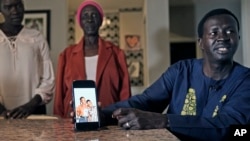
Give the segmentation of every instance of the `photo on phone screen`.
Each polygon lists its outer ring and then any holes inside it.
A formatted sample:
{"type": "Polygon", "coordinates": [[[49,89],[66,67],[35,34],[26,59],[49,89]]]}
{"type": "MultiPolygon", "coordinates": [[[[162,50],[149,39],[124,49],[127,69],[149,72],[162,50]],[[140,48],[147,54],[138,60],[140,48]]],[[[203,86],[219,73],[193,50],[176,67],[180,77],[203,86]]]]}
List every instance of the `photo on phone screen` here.
{"type": "Polygon", "coordinates": [[[97,103],[95,95],[95,88],[74,88],[75,98],[76,110],[75,108],[76,114],[76,121],[77,123],[86,122],[98,122],[97,107],[96,103],[97,103]]]}
{"type": "Polygon", "coordinates": [[[95,85],[93,81],[82,80],[78,80],[73,82],[73,90],[75,117],[76,124],[75,122],[76,128],[77,130],[91,129],[97,128],[99,127],[98,108],[96,94],[96,90],[95,85]]]}

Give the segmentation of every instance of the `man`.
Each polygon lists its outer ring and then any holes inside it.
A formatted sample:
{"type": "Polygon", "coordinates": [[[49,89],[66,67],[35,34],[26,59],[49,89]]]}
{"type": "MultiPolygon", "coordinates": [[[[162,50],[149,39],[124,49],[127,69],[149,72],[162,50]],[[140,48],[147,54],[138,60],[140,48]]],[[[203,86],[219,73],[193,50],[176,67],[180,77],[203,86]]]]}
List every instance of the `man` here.
{"type": "Polygon", "coordinates": [[[76,110],[76,114],[79,119],[79,122],[87,122],[88,120],[88,110],[86,100],[84,97],[80,97],[80,105],[77,106],[76,110]]]}
{"type": "Polygon", "coordinates": [[[0,0],[0,11],[4,18],[4,22],[0,24],[0,94],[0,114],[8,118],[25,118],[31,114],[45,114],[46,112],[45,105],[51,101],[54,87],[54,73],[51,60],[49,54],[49,48],[47,42],[39,31],[33,29],[29,29],[25,27],[21,24],[23,19],[24,13],[24,5],[22,0],[0,0]]]}
{"type": "Polygon", "coordinates": [[[161,77],[149,87],[141,95],[136,95],[125,101],[119,102],[104,109],[103,112],[106,116],[106,121],[112,116],[118,120],[118,125],[125,129],[143,129],[166,128],[172,132],[182,140],[197,140],[201,141],[206,140],[211,141],[222,140],[226,140],[230,132],[230,125],[239,124],[250,124],[250,85],[250,69],[243,66],[234,61],[233,58],[238,46],[240,37],[239,34],[239,24],[238,20],[233,13],[225,9],[216,9],[209,12],[203,17],[198,26],[198,44],[203,53],[203,59],[192,59],[180,61],[169,67],[167,71],[163,73],[161,77]],[[167,114],[162,113],[168,105],[167,114]]]}

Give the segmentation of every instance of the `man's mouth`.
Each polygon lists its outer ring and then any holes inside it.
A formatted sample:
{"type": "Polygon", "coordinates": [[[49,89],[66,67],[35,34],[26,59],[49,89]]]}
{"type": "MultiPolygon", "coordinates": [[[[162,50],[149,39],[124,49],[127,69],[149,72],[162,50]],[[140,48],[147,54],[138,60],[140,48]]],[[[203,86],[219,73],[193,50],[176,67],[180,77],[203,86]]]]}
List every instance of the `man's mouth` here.
{"type": "Polygon", "coordinates": [[[18,19],[18,21],[22,19],[21,17],[13,17],[11,18],[13,21],[17,21],[18,19]]]}
{"type": "Polygon", "coordinates": [[[221,47],[217,49],[218,53],[223,54],[230,52],[229,51],[229,49],[225,47],[221,47]]]}

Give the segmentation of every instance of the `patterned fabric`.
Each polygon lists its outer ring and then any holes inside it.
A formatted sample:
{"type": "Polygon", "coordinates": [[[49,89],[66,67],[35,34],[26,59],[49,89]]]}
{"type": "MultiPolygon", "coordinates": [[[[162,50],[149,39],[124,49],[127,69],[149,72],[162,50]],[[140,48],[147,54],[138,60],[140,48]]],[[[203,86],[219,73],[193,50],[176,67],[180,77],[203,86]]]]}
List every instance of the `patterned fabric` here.
{"type": "MultiPolygon", "coordinates": [[[[217,105],[214,110],[212,117],[218,116],[217,115],[219,111],[219,106],[217,105]]],[[[220,101],[220,104],[224,102],[226,100],[227,96],[228,95],[223,95],[220,101]]]]}
{"type": "Polygon", "coordinates": [[[190,89],[189,87],[188,92],[186,96],[185,102],[182,110],[181,115],[196,115],[196,99],[195,90],[191,88],[190,89]]]}

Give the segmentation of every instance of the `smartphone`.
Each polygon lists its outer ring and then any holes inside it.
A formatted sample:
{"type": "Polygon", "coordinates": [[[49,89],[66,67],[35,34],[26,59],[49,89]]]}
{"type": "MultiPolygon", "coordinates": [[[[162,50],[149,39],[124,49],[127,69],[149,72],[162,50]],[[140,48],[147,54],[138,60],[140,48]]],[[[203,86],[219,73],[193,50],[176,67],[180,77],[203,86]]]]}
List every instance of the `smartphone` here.
{"type": "Polygon", "coordinates": [[[83,131],[96,130],[100,128],[100,122],[98,110],[97,99],[97,93],[96,89],[95,82],[91,80],[75,80],[72,85],[73,87],[73,106],[75,113],[75,130],[78,131],[83,131]]]}

